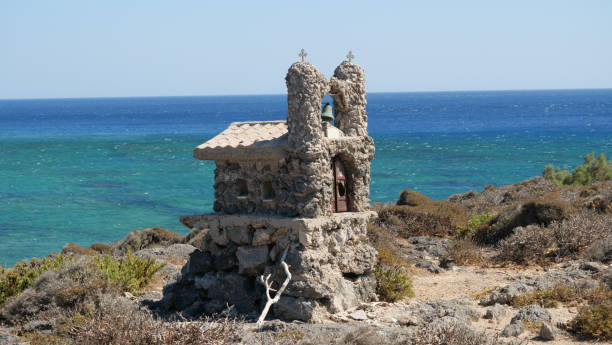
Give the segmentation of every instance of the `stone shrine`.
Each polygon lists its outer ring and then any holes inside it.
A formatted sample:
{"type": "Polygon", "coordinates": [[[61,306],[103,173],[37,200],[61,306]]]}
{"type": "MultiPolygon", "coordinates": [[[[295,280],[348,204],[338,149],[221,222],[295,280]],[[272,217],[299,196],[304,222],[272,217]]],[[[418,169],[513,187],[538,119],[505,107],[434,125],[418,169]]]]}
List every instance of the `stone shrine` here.
{"type": "Polygon", "coordinates": [[[352,62],[344,61],[337,67],[331,80],[326,79],[311,63],[302,61],[292,64],[286,76],[288,112],[286,121],[236,122],[215,137],[195,148],[193,157],[203,160],[214,160],[216,165],[214,181],[215,197],[213,214],[180,217],[183,224],[204,236],[200,248],[191,255],[178,281],[165,287],[163,303],[166,309],[191,317],[219,312],[230,306],[238,313],[249,316],[258,315],[266,301],[264,288],[256,279],[263,274],[270,274],[276,288],[286,279],[279,262],[284,250],[292,277],[280,300],[272,308],[272,315],[287,320],[317,321],[325,314],[339,312],[363,302],[374,300],[376,283],[373,273],[377,253],[367,242],[367,222],[377,215],[369,209],[370,163],[374,155],[374,143],[367,131],[365,80],[363,68],[352,62]],[[321,120],[321,102],[328,95],[332,96],[335,125],[321,120]]]}

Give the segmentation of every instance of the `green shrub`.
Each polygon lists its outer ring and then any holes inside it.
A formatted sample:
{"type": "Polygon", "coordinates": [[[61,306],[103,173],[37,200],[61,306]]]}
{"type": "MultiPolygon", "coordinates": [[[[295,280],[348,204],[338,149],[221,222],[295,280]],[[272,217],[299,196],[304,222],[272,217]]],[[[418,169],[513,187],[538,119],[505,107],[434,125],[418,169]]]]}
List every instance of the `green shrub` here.
{"type": "Polygon", "coordinates": [[[582,337],[603,340],[612,340],[612,300],[608,299],[599,303],[581,308],[577,316],[569,323],[572,330],[582,337]]]}
{"type": "Polygon", "coordinates": [[[106,256],[97,256],[93,258],[97,268],[103,279],[115,284],[123,290],[131,293],[135,295],[140,294],[140,289],[144,287],[150,280],[154,274],[166,265],[166,263],[156,263],[156,260],[152,258],[144,258],[132,256],[128,250],[127,256],[120,259],[114,258],[107,254],[106,256]]]}
{"type": "Polygon", "coordinates": [[[459,229],[455,237],[458,239],[469,239],[477,229],[486,224],[494,217],[494,214],[488,213],[473,215],[467,222],[466,226],[459,228],[459,229]]]}
{"type": "Polygon", "coordinates": [[[608,162],[605,155],[602,152],[596,159],[593,152],[584,157],[584,164],[577,167],[570,174],[565,166],[562,170],[558,167],[555,168],[551,165],[547,165],[542,173],[543,177],[553,182],[558,185],[588,186],[596,182],[600,182],[612,180],[612,162],[608,162]]]}
{"type": "Polygon", "coordinates": [[[30,261],[23,261],[16,264],[13,268],[5,269],[0,269],[0,304],[4,303],[9,298],[17,295],[29,287],[33,285],[37,277],[47,270],[55,270],[65,262],[71,259],[73,255],[65,255],[61,254],[59,255],[46,257],[41,259],[34,258],[30,261]]]}
{"type": "Polygon", "coordinates": [[[389,302],[394,302],[402,299],[405,297],[414,297],[414,293],[412,289],[412,281],[410,277],[406,272],[402,266],[397,265],[393,266],[389,266],[377,264],[375,272],[375,275],[377,279],[377,291],[382,300],[389,302]]]}

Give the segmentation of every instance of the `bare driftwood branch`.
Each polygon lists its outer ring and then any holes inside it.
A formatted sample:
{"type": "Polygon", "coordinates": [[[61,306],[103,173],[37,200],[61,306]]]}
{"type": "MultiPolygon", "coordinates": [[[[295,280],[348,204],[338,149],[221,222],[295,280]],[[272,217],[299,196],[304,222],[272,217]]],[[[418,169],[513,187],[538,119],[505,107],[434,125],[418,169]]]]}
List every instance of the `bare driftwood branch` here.
{"type": "Polygon", "coordinates": [[[261,326],[263,323],[271,306],[275,303],[278,302],[281,296],[288,284],[291,278],[291,274],[288,266],[285,262],[285,260],[289,247],[288,245],[284,251],[280,263],[284,270],[286,275],[286,279],[278,290],[272,299],[270,295],[270,291],[276,291],[271,287],[271,283],[269,281],[271,274],[266,275],[265,280],[263,274],[259,278],[260,283],[264,285],[266,289],[266,293],[267,301],[265,306],[257,322],[257,326],[261,326]]]}

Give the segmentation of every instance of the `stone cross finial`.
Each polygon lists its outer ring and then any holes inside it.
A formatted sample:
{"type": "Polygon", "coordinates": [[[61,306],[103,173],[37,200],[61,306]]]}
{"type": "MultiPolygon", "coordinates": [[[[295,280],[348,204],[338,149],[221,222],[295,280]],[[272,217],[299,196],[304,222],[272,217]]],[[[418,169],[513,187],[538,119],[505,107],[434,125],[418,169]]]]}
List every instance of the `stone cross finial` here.
{"type": "Polygon", "coordinates": [[[345,57],[347,57],[349,62],[352,62],[352,60],[355,56],[352,53],[352,51],[349,51],[348,55],[345,57]]]}
{"type": "Polygon", "coordinates": [[[303,48],[302,48],[299,55],[301,57],[301,61],[303,62],[305,57],[308,55],[303,48]]]}

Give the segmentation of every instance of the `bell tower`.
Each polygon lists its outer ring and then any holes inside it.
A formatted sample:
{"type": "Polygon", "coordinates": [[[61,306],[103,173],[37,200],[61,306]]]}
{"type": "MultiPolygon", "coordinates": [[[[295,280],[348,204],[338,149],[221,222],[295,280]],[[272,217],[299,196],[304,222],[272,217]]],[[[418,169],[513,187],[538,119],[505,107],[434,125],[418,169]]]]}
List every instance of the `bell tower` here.
{"type": "Polygon", "coordinates": [[[358,65],[350,61],[344,61],[336,68],[330,83],[331,89],[330,93],[334,99],[335,125],[347,136],[367,136],[366,92],[365,91],[365,74],[363,69],[358,65]]]}
{"type": "Polygon", "coordinates": [[[315,66],[307,62],[301,61],[295,63],[290,67],[286,76],[288,110],[287,121],[289,143],[296,152],[316,152],[320,151],[322,136],[321,103],[323,98],[327,95],[329,88],[328,81],[323,74],[318,71],[315,66]]]}

